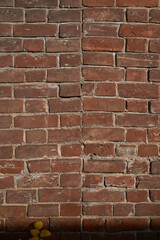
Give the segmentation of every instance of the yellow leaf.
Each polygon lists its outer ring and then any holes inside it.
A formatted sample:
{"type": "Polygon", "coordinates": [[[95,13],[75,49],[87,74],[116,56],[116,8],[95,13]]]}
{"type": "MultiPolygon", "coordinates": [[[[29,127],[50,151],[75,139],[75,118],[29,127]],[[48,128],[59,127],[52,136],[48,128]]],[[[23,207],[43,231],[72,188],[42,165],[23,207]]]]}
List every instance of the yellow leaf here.
{"type": "Polygon", "coordinates": [[[51,234],[48,230],[44,229],[43,229],[40,234],[40,237],[43,237],[41,238],[51,236],[51,234]]]}
{"type": "Polygon", "coordinates": [[[42,229],[43,225],[44,224],[40,221],[38,221],[33,224],[36,230],[37,229],[39,230],[42,229]]]}
{"type": "Polygon", "coordinates": [[[34,237],[39,235],[40,231],[36,229],[31,229],[30,232],[31,235],[34,236],[34,237]]]}

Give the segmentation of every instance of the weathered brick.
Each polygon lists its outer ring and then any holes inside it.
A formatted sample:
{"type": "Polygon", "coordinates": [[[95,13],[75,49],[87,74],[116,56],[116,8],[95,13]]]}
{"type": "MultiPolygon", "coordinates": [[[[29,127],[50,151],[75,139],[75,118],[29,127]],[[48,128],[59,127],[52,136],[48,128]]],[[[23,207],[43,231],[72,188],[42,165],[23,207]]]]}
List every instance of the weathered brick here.
{"type": "Polygon", "coordinates": [[[80,10],[72,10],[66,9],[68,10],[49,10],[48,19],[49,17],[49,22],[59,22],[57,23],[62,22],[79,22],[80,20],[80,10]]]}
{"type": "Polygon", "coordinates": [[[91,160],[89,160],[84,163],[84,171],[92,173],[93,171],[93,173],[97,172],[102,173],[104,172],[109,173],[124,173],[125,169],[125,165],[124,161],[116,160],[112,161],[110,160],[106,161],[108,160],[103,161],[105,160],[93,160],[95,161],[91,160]]]}
{"type": "MultiPolygon", "coordinates": [[[[40,39],[25,39],[23,42],[23,44],[24,50],[32,52],[39,52],[44,51],[44,40],[40,39]]],[[[28,60],[32,62],[33,61],[31,57],[32,56],[22,55],[20,56],[18,56],[17,60],[23,57],[23,61],[25,61],[26,63],[28,57],[28,60]]],[[[39,57],[36,55],[37,56],[31,55],[34,56],[34,57],[36,61],[36,57],[38,61],[42,60],[37,58],[39,57]]],[[[48,57],[51,61],[51,57],[50,59],[48,55],[48,57]]],[[[47,56],[46,54],[45,56],[47,56]]]]}
{"type": "Polygon", "coordinates": [[[80,40],[76,39],[66,39],[62,40],[58,39],[59,40],[55,39],[47,39],[46,44],[46,45],[47,52],[76,52],[80,50],[80,40]]]}
{"type": "Polygon", "coordinates": [[[120,22],[124,21],[125,15],[125,13],[123,9],[113,8],[114,9],[109,9],[105,8],[107,9],[100,8],[94,9],[90,8],[92,9],[84,9],[83,12],[83,16],[84,20],[96,20],[117,22],[121,21],[120,22]]]}
{"type": "Polygon", "coordinates": [[[84,66],[85,65],[93,65],[112,66],[114,65],[114,57],[112,53],[98,52],[94,53],[96,52],[85,52],[83,55],[84,66]]]}
{"type": "Polygon", "coordinates": [[[84,154],[87,155],[91,155],[89,154],[93,155],[106,156],[112,156],[114,153],[114,147],[113,143],[109,143],[103,144],[98,143],[96,144],[97,143],[88,144],[90,143],[84,145],[84,154]]]}
{"type": "Polygon", "coordinates": [[[44,24],[38,23],[40,24],[22,24],[14,25],[13,32],[14,32],[14,36],[19,37],[17,36],[30,37],[37,37],[44,36],[42,37],[52,36],[56,36],[57,32],[57,25],[55,24],[44,24]]]}
{"type": "Polygon", "coordinates": [[[30,1],[26,0],[15,0],[15,5],[18,7],[29,7],[27,8],[32,7],[30,8],[37,7],[54,7],[58,6],[58,1],[56,0],[34,0],[30,1]]]}
{"type": "Polygon", "coordinates": [[[33,9],[31,10],[27,10],[25,13],[25,18],[26,22],[45,22],[46,20],[46,10],[38,9],[33,9]]]}
{"type": "Polygon", "coordinates": [[[158,0],[153,0],[152,2],[149,0],[144,0],[140,1],[136,0],[117,0],[117,6],[124,7],[157,7],[158,5],[158,0]]]}

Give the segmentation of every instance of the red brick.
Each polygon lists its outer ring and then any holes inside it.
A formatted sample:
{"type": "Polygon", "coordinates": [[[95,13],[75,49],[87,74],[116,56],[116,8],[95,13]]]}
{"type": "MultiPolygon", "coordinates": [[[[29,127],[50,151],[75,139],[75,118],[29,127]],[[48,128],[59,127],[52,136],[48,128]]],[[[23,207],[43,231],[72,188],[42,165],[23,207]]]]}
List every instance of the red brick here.
{"type": "Polygon", "coordinates": [[[57,146],[55,145],[26,145],[24,146],[18,146],[16,149],[16,158],[20,159],[23,158],[27,159],[31,158],[35,158],[52,157],[57,156],[57,146]]]}
{"type": "Polygon", "coordinates": [[[131,101],[127,101],[127,110],[130,112],[139,112],[143,113],[148,112],[148,102],[146,101],[140,101],[135,100],[131,101]]]}
{"type": "Polygon", "coordinates": [[[51,218],[50,220],[50,224],[51,230],[55,231],[64,232],[62,231],[66,232],[65,231],[69,232],[80,231],[81,227],[81,219],[79,218],[51,218]]]}
{"type": "Polygon", "coordinates": [[[144,145],[139,145],[138,150],[138,155],[142,157],[153,156],[158,156],[158,146],[156,145],[150,145],[152,144],[148,145],[150,144],[145,145],[143,144],[144,145]]]}
{"type": "Polygon", "coordinates": [[[136,158],[137,154],[137,147],[136,145],[132,145],[122,144],[124,145],[120,144],[122,145],[117,145],[116,152],[116,154],[119,156],[128,157],[135,156],[136,158]]]}
{"type": "Polygon", "coordinates": [[[65,68],[62,68],[58,69],[49,69],[48,72],[48,82],[58,82],[62,83],[69,82],[75,82],[80,81],[80,69],[78,68],[71,68],[73,69],[65,68]]]}
{"type": "Polygon", "coordinates": [[[154,201],[159,201],[160,199],[160,191],[158,190],[151,190],[150,194],[151,196],[151,200],[154,201]]]}
{"type": "MultiPolygon", "coordinates": [[[[44,41],[41,39],[25,39],[23,43],[24,50],[32,52],[39,52],[44,51],[44,41]]],[[[18,59],[20,59],[20,57],[21,57],[23,56],[18,56],[19,57],[18,59]]],[[[26,58],[23,58],[25,60],[26,62],[26,58]]],[[[40,62],[40,59],[39,60],[40,62]]]]}
{"type": "Polygon", "coordinates": [[[25,77],[27,82],[41,82],[46,81],[46,70],[30,70],[26,72],[25,77]]]}
{"type": "Polygon", "coordinates": [[[129,190],[128,188],[127,195],[127,201],[130,202],[136,203],[137,202],[146,202],[148,201],[148,197],[147,190],[129,190]]]}
{"type": "Polygon", "coordinates": [[[49,22],[59,22],[57,23],[62,22],[80,22],[80,10],[72,10],[66,9],[68,10],[49,10],[48,19],[49,17],[49,22]]]}
{"type": "Polygon", "coordinates": [[[122,126],[138,127],[143,126],[157,126],[158,122],[158,120],[157,116],[152,116],[148,114],[133,114],[125,113],[127,114],[118,115],[117,118],[117,125],[122,126]]]}
{"type": "Polygon", "coordinates": [[[15,3],[16,7],[29,7],[33,8],[40,7],[57,7],[58,5],[58,1],[56,0],[32,0],[31,2],[27,0],[15,0],[15,3]]]}
{"type": "Polygon", "coordinates": [[[93,83],[86,83],[86,82],[82,84],[82,92],[84,97],[85,95],[88,96],[93,96],[95,91],[94,87],[95,89],[95,84],[93,83]]]}
{"type": "Polygon", "coordinates": [[[110,37],[110,36],[114,37],[118,37],[118,24],[108,23],[110,24],[106,23],[107,24],[102,23],[104,24],[100,23],[102,24],[96,23],[84,23],[83,25],[83,29],[84,35],[89,36],[106,36],[110,37]]]}
{"type": "Polygon", "coordinates": [[[81,62],[81,55],[79,54],[61,54],[60,57],[60,65],[63,67],[69,67],[80,66],[81,62]]]}
{"type": "Polygon", "coordinates": [[[0,71],[0,83],[16,83],[23,82],[24,80],[24,71],[22,70],[13,70],[11,69],[5,70],[6,69],[0,71]]]}
{"type": "Polygon", "coordinates": [[[158,128],[152,128],[154,129],[149,129],[149,142],[158,142],[156,143],[160,142],[160,129],[158,128]]]}
{"type": "Polygon", "coordinates": [[[29,205],[28,208],[28,216],[35,217],[43,217],[58,216],[58,203],[57,205],[55,204],[56,205],[52,204],[36,204],[32,205],[29,205]]]}
{"type": "Polygon", "coordinates": [[[120,141],[120,142],[124,141],[124,129],[120,128],[84,128],[83,131],[83,140],[86,141],[94,141],[98,140],[109,141],[120,141]]]}
{"type": "Polygon", "coordinates": [[[49,108],[51,113],[54,112],[52,113],[61,112],[79,112],[81,109],[81,103],[80,99],[52,99],[50,100],[49,101],[49,108]]]}
{"type": "Polygon", "coordinates": [[[160,162],[158,161],[154,161],[152,162],[151,163],[151,173],[154,174],[159,174],[160,172],[160,168],[159,168],[160,166],[160,162]]]}
{"type": "Polygon", "coordinates": [[[13,66],[13,57],[10,55],[0,55],[0,67],[8,67],[13,66]]]}
{"type": "Polygon", "coordinates": [[[85,125],[92,126],[96,125],[97,126],[113,126],[113,117],[111,113],[84,113],[83,116],[83,124],[85,125]]]}
{"type": "Polygon", "coordinates": [[[81,154],[81,144],[73,144],[69,145],[62,145],[61,148],[61,156],[66,157],[80,156],[81,154]]]}
{"type": "Polygon", "coordinates": [[[10,86],[0,86],[0,98],[7,97],[11,97],[12,95],[12,87],[10,86]]]}
{"type": "Polygon", "coordinates": [[[128,173],[131,174],[129,173],[134,174],[140,174],[145,173],[143,174],[148,173],[149,173],[149,167],[147,162],[143,161],[136,161],[130,162],[129,160],[128,165],[128,173]]]}
{"type": "Polygon", "coordinates": [[[91,52],[84,52],[83,57],[84,65],[102,65],[107,66],[105,65],[112,66],[114,65],[114,57],[112,53],[98,52],[97,53],[91,52]]]}
{"type": "Polygon", "coordinates": [[[150,40],[150,52],[155,52],[156,53],[160,52],[160,40],[158,39],[154,40],[150,40]]]}
{"type": "Polygon", "coordinates": [[[111,173],[124,173],[125,169],[125,165],[124,161],[119,160],[121,161],[115,160],[114,161],[108,160],[109,161],[105,160],[106,161],[102,160],[88,160],[88,161],[84,163],[84,171],[89,172],[95,172],[104,173],[102,172],[111,173]]]}
{"type": "Polygon", "coordinates": [[[19,144],[23,142],[23,131],[21,130],[0,130],[0,144],[19,144]]]}
{"type": "Polygon", "coordinates": [[[122,191],[110,190],[106,189],[98,190],[95,189],[95,191],[89,190],[85,190],[83,193],[83,201],[86,202],[116,202],[114,201],[119,202],[123,202],[124,200],[124,192],[122,191]]]}
{"type": "Polygon", "coordinates": [[[105,182],[106,186],[115,187],[134,187],[134,177],[132,176],[122,175],[124,176],[111,176],[105,177],[105,182]]]}
{"type": "Polygon", "coordinates": [[[153,38],[159,38],[160,36],[160,26],[156,25],[133,24],[122,24],[120,28],[119,36],[122,37],[136,37],[153,38]]]}
{"type": "Polygon", "coordinates": [[[96,231],[103,231],[104,227],[104,219],[100,219],[100,218],[98,219],[83,219],[83,231],[91,232],[96,231]]]}
{"type": "Polygon", "coordinates": [[[160,218],[152,218],[151,221],[150,226],[151,224],[151,229],[154,230],[159,230],[160,225],[159,227],[160,223],[160,218]]]}
{"type": "Polygon", "coordinates": [[[17,204],[34,203],[36,202],[36,191],[34,190],[7,190],[6,197],[6,202],[9,203],[17,203],[17,204]]]}
{"type": "Polygon", "coordinates": [[[102,176],[93,174],[91,175],[85,175],[84,184],[83,183],[84,187],[94,188],[95,186],[96,188],[98,187],[102,187],[104,184],[104,180],[102,176]]]}
{"type": "Polygon", "coordinates": [[[96,21],[96,20],[118,22],[123,22],[125,17],[125,13],[123,9],[114,8],[112,9],[96,8],[98,9],[84,9],[83,12],[83,19],[85,20],[89,20],[89,21],[93,20],[96,21]]]}
{"type": "Polygon", "coordinates": [[[78,203],[62,203],[60,206],[60,216],[70,216],[68,217],[75,216],[80,216],[81,212],[81,205],[78,203]]]}
{"type": "Polygon", "coordinates": [[[14,8],[1,8],[0,11],[0,22],[23,22],[23,11],[22,9],[14,8]]]}
{"type": "Polygon", "coordinates": [[[14,188],[14,177],[12,176],[1,176],[0,179],[0,189],[13,188],[14,188]]]}
{"type": "Polygon", "coordinates": [[[157,9],[151,9],[149,13],[150,17],[149,15],[150,22],[160,23],[160,11],[157,7],[157,9]]]}
{"type": "MultiPolygon", "coordinates": [[[[80,200],[81,195],[81,191],[78,189],[67,189],[63,188],[65,189],[40,189],[39,192],[39,201],[42,202],[79,202],[80,200]]],[[[54,230],[55,232],[55,229],[54,230]]]]}
{"type": "Polygon", "coordinates": [[[119,53],[117,57],[117,66],[122,67],[154,67],[158,67],[159,65],[159,56],[156,54],[145,54],[129,53],[123,54],[119,53]]]}
{"type": "Polygon", "coordinates": [[[80,129],[76,128],[78,129],[67,129],[53,130],[49,130],[48,133],[48,142],[50,143],[55,142],[53,143],[58,142],[63,142],[78,141],[81,137],[81,133],[80,129]]]}
{"type": "Polygon", "coordinates": [[[146,130],[142,129],[128,129],[126,135],[126,142],[146,142],[146,130]]]}
{"type": "Polygon", "coordinates": [[[104,204],[94,204],[88,205],[88,204],[83,206],[83,214],[85,215],[89,215],[94,216],[92,215],[103,216],[111,216],[112,214],[112,206],[110,204],[106,204],[102,203],[104,204]]]}
{"type": "Polygon", "coordinates": [[[76,52],[80,50],[80,40],[78,39],[66,39],[62,40],[58,39],[47,39],[46,44],[47,53],[48,52],[76,52]]]}
{"type": "Polygon", "coordinates": [[[76,114],[64,114],[66,115],[61,115],[60,117],[61,123],[61,127],[65,127],[64,126],[68,127],[79,126],[81,125],[81,116],[76,114]]]}
{"type": "Polygon", "coordinates": [[[27,161],[27,167],[29,171],[29,172],[33,173],[34,172],[50,172],[50,160],[30,160],[32,161],[27,161]]]}
{"type": "Polygon", "coordinates": [[[121,111],[123,112],[125,108],[125,101],[122,99],[106,98],[91,98],[87,97],[89,98],[83,98],[84,108],[85,111],[106,111],[121,112],[121,111]]]}
{"type": "Polygon", "coordinates": [[[0,113],[18,113],[23,112],[23,101],[21,100],[10,100],[6,99],[4,100],[0,100],[0,113]]]}
{"type": "Polygon", "coordinates": [[[83,5],[89,7],[104,7],[102,6],[107,7],[114,7],[114,0],[103,0],[101,1],[97,0],[99,1],[95,0],[83,0],[83,5]]]}
{"type": "Polygon", "coordinates": [[[160,176],[148,175],[143,175],[145,176],[141,175],[143,176],[139,176],[138,175],[136,184],[137,188],[153,189],[158,189],[160,185],[160,176]]]}
{"type": "Polygon", "coordinates": [[[26,131],[26,142],[29,143],[45,143],[46,141],[46,131],[44,130],[33,130],[29,131],[26,131]]]}
{"type": "Polygon", "coordinates": [[[18,52],[23,51],[22,39],[8,38],[1,38],[0,41],[0,52],[18,52]]]}
{"type": "Polygon", "coordinates": [[[10,116],[0,116],[0,128],[10,128],[12,125],[12,117],[10,116]]]}
{"type": "Polygon", "coordinates": [[[46,10],[40,9],[33,9],[31,10],[27,10],[25,16],[25,21],[28,22],[45,22],[46,20],[46,10]]]}
{"type": "Polygon", "coordinates": [[[47,104],[45,100],[40,100],[40,99],[38,100],[27,100],[25,103],[26,112],[32,113],[39,112],[46,112],[47,110],[47,104]]]}
{"type": "Polygon", "coordinates": [[[29,98],[46,97],[56,97],[57,95],[57,86],[53,84],[49,85],[44,84],[41,84],[37,85],[24,85],[16,86],[15,89],[15,97],[18,98],[29,98]]]}
{"type": "Polygon", "coordinates": [[[13,32],[14,32],[14,36],[25,37],[37,37],[44,36],[42,37],[52,36],[56,36],[57,32],[57,25],[55,24],[44,24],[38,23],[40,24],[22,24],[14,25],[13,32]]]}
{"type": "MultiPolygon", "coordinates": [[[[11,36],[12,34],[12,27],[11,29],[12,25],[10,24],[0,24],[0,36],[4,36],[2,37],[7,36],[11,36]]],[[[0,43],[1,45],[3,41],[4,43],[4,39],[3,37],[0,41],[0,43]]],[[[2,50],[1,49],[0,47],[0,50],[1,51],[4,51],[2,50]]]]}
{"type": "Polygon", "coordinates": [[[140,203],[142,204],[137,204],[136,207],[136,216],[160,216],[160,205],[158,204],[148,204],[142,203],[144,204],[140,203]]]}
{"type": "Polygon", "coordinates": [[[124,46],[124,41],[123,39],[111,38],[95,37],[85,37],[87,38],[83,38],[83,50],[92,51],[118,51],[118,52],[123,50],[124,46]]]}
{"type": "Polygon", "coordinates": [[[160,82],[160,76],[159,78],[160,74],[160,70],[158,69],[153,69],[149,71],[149,80],[155,82],[160,82]]]}
{"type": "Polygon", "coordinates": [[[23,217],[21,218],[26,217],[26,207],[24,206],[0,206],[0,217],[2,218],[21,217],[23,217]]]}
{"type": "Polygon", "coordinates": [[[134,0],[117,0],[117,6],[122,7],[157,7],[158,5],[158,0],[151,0],[153,1],[147,0],[140,0],[142,1],[134,0]]]}
{"type": "Polygon", "coordinates": [[[126,75],[127,81],[143,82],[146,82],[147,80],[147,73],[146,69],[127,69],[126,75]]]}
{"type": "Polygon", "coordinates": [[[154,113],[160,113],[160,104],[159,106],[160,102],[160,101],[156,100],[158,101],[154,100],[156,101],[151,101],[151,112],[154,113]]]}
{"type": "Polygon", "coordinates": [[[116,94],[116,85],[113,83],[98,83],[97,85],[96,83],[95,95],[100,96],[115,96],[116,94]]]}
{"type": "Polygon", "coordinates": [[[3,233],[0,233],[0,237],[4,240],[9,240],[7,239],[16,240],[18,239],[16,238],[20,239],[18,238],[25,240],[26,236],[27,237],[26,233],[17,233],[13,232],[11,233],[7,232],[9,233],[5,232],[1,232],[3,233]]]}
{"type": "Polygon", "coordinates": [[[84,145],[84,153],[85,155],[89,155],[92,154],[90,155],[106,156],[110,156],[114,155],[114,145],[112,143],[100,144],[99,143],[95,144],[97,143],[89,144],[90,143],[84,145]]]}
{"type": "Polygon", "coordinates": [[[33,55],[24,54],[22,55],[15,56],[15,67],[21,67],[19,68],[30,67],[36,67],[47,68],[56,67],[57,65],[57,57],[52,55],[44,54],[37,55],[31,54],[33,55]]]}
{"type": "Polygon", "coordinates": [[[61,0],[60,6],[63,7],[67,7],[68,9],[68,6],[72,8],[77,8],[81,6],[81,1],[79,0],[73,0],[75,1],[69,0],[61,0]]]}
{"type": "Polygon", "coordinates": [[[6,1],[2,0],[0,2],[0,6],[11,7],[13,6],[13,0],[4,0],[6,1]]]}
{"type": "MultiPolygon", "coordinates": [[[[2,205],[4,196],[3,192],[0,192],[0,202],[2,205]]],[[[3,222],[0,222],[0,227],[2,223],[3,222]]]]}
{"type": "Polygon", "coordinates": [[[80,85],[74,84],[64,84],[66,85],[62,84],[64,85],[60,85],[60,97],[79,97],[81,93],[80,92],[81,88],[80,90],[80,85]]]}
{"type": "Polygon", "coordinates": [[[80,36],[80,32],[81,34],[80,29],[80,24],[74,24],[70,23],[68,24],[61,24],[59,30],[60,28],[60,37],[65,38],[81,37],[80,36]]]}
{"type": "Polygon", "coordinates": [[[56,161],[52,160],[51,164],[52,172],[79,172],[81,169],[81,163],[80,159],[72,159],[68,160],[67,158],[67,160],[63,159],[65,160],[60,160],[56,161]]]}
{"type": "Polygon", "coordinates": [[[114,207],[114,211],[113,209],[114,213],[114,216],[133,216],[134,214],[134,205],[132,204],[128,204],[129,203],[125,204],[115,204],[114,207]]]}
{"type": "Polygon", "coordinates": [[[0,173],[3,174],[15,174],[22,173],[24,170],[24,162],[20,161],[6,161],[2,160],[4,161],[0,161],[0,173]]]}
{"type": "MultiPolygon", "coordinates": [[[[12,231],[11,235],[12,234],[13,235],[15,231],[21,231],[19,232],[28,231],[28,228],[33,227],[33,223],[37,221],[37,218],[26,218],[28,217],[24,218],[25,217],[21,218],[12,218],[6,219],[6,227],[7,231],[12,231]]],[[[42,218],[38,219],[41,220],[45,228],[48,229],[48,224],[49,226],[48,219],[46,218],[42,218]]],[[[17,237],[13,239],[15,240],[19,237],[17,235],[17,237]]],[[[7,239],[8,238],[4,239],[7,240],[7,239]]],[[[25,239],[24,237],[23,239],[25,239]]]]}
{"type": "Polygon", "coordinates": [[[128,22],[147,22],[148,20],[148,13],[147,9],[138,9],[134,8],[136,9],[128,9],[127,12],[127,18],[128,22]]]}
{"type": "Polygon", "coordinates": [[[81,175],[79,174],[61,174],[60,179],[60,186],[63,187],[80,187],[81,183],[81,175]]]}
{"type": "Polygon", "coordinates": [[[97,67],[84,67],[82,70],[83,75],[84,79],[84,80],[97,81],[104,81],[108,80],[117,81],[123,81],[124,79],[124,70],[119,68],[113,68],[97,67]]]}
{"type": "Polygon", "coordinates": [[[148,41],[145,39],[128,39],[127,42],[127,51],[132,52],[143,52],[141,53],[145,52],[148,52],[148,41]]]}
{"type": "Polygon", "coordinates": [[[53,127],[57,127],[58,123],[58,116],[56,115],[33,115],[31,116],[19,116],[15,117],[14,121],[15,123],[15,127],[26,128],[38,128],[53,127]]]}
{"type": "Polygon", "coordinates": [[[126,218],[121,218],[119,219],[107,219],[106,222],[106,231],[109,232],[119,232],[124,231],[141,230],[147,230],[148,228],[148,219],[142,218],[130,218],[124,219],[126,218]]]}
{"type": "Polygon", "coordinates": [[[20,188],[25,188],[42,187],[50,187],[57,186],[58,184],[58,176],[56,175],[54,175],[50,173],[46,174],[35,174],[37,175],[32,174],[21,176],[21,177],[17,179],[17,187],[20,188]]]}

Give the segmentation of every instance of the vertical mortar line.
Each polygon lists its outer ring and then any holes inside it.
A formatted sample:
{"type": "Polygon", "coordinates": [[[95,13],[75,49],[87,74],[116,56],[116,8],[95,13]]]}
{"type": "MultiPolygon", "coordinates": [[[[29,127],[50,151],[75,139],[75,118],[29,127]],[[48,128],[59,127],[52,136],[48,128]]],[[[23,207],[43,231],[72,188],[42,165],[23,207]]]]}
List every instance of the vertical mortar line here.
{"type": "Polygon", "coordinates": [[[81,0],[80,13],[80,28],[81,32],[80,39],[80,50],[81,60],[80,75],[81,73],[80,79],[81,83],[80,81],[81,91],[81,103],[82,109],[80,115],[81,113],[81,121],[80,125],[81,133],[81,217],[80,215],[81,219],[81,231],[82,233],[83,215],[83,187],[82,183],[83,185],[83,178],[82,180],[83,173],[82,175],[83,169],[83,137],[82,133],[83,129],[83,98],[82,89],[83,81],[82,74],[83,58],[82,43],[83,27],[83,3],[82,1],[84,0],[81,0]]]}

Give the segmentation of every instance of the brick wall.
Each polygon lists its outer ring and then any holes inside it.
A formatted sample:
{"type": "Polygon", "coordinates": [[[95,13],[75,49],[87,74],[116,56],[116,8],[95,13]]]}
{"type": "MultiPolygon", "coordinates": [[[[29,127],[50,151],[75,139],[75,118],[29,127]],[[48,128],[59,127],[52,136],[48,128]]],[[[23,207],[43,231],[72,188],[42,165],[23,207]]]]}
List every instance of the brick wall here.
{"type": "Polygon", "coordinates": [[[5,240],[27,239],[26,229],[30,223],[36,220],[42,220],[45,226],[54,232],[54,240],[98,240],[102,239],[115,240],[158,240],[160,227],[160,167],[159,154],[160,132],[159,124],[160,102],[160,72],[159,68],[160,62],[159,56],[160,48],[160,12],[158,0],[82,0],[26,0],[0,0],[0,178],[0,239],[5,240]]]}

